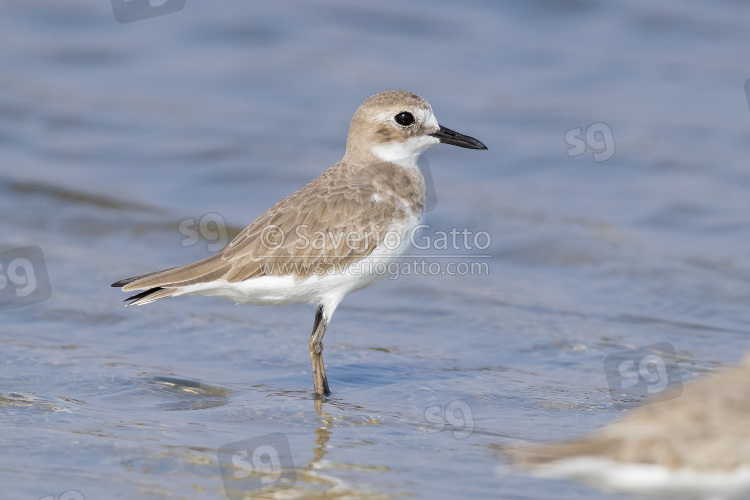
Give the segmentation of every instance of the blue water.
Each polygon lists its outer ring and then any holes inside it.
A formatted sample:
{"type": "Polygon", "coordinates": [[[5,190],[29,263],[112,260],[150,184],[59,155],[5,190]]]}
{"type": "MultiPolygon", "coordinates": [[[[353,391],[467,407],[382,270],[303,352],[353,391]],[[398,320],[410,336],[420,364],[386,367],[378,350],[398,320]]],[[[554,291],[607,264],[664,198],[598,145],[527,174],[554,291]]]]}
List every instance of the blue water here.
{"type": "MultiPolygon", "coordinates": [[[[30,261],[39,277],[49,277],[51,295],[27,304],[0,301],[0,498],[226,498],[218,449],[237,442],[260,443],[278,451],[285,480],[261,488],[255,474],[236,486],[255,498],[621,498],[573,482],[543,481],[507,465],[503,446],[579,436],[621,416],[610,397],[603,361],[609,354],[662,342],[673,344],[684,383],[736,362],[748,346],[750,285],[750,113],[743,85],[750,76],[750,5],[745,2],[640,1],[414,2],[187,2],[180,11],[121,25],[107,0],[4,2],[0,7],[0,275],[9,279],[7,252],[36,245],[45,258],[30,261]],[[443,125],[478,138],[490,148],[486,153],[438,145],[426,154],[436,205],[427,215],[427,236],[454,229],[490,235],[489,248],[414,252],[443,270],[448,261],[487,264],[485,274],[400,276],[349,296],[340,306],[325,337],[325,360],[333,396],[315,408],[306,342],[315,315],[308,305],[254,308],[207,297],[182,297],[126,310],[110,282],[202,258],[276,201],[302,186],[341,158],[350,116],[365,97],[396,87],[425,96],[443,125]]],[[[3,294],[25,278],[14,273],[3,294]]]]}

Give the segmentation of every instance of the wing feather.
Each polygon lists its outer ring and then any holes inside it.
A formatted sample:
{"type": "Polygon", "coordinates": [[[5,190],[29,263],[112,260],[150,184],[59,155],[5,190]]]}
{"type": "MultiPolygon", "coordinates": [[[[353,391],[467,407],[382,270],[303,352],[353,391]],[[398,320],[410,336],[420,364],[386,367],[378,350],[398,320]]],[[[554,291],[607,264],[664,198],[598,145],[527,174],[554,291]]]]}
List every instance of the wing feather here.
{"type": "MultiPolygon", "coordinates": [[[[223,279],[233,283],[261,276],[293,274],[298,280],[316,273],[328,272],[335,267],[339,269],[370,254],[384,239],[395,213],[395,199],[384,198],[373,202],[375,187],[372,182],[362,182],[361,173],[337,164],[302,189],[285,198],[263,213],[217,254],[190,264],[142,276],[130,281],[123,280],[114,285],[123,284],[123,290],[139,290],[157,287],[168,289],[223,279]]],[[[160,290],[152,299],[168,295],[160,290]]]]}

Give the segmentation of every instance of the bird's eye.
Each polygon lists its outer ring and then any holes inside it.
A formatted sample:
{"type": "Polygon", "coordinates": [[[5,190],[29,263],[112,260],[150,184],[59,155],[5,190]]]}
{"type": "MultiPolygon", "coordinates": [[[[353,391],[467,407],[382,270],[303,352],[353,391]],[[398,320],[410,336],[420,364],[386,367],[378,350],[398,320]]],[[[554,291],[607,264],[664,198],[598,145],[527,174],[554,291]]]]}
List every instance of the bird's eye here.
{"type": "Polygon", "coordinates": [[[411,113],[407,112],[401,112],[394,117],[395,121],[399,124],[403,126],[408,126],[414,123],[414,117],[411,113]]]}

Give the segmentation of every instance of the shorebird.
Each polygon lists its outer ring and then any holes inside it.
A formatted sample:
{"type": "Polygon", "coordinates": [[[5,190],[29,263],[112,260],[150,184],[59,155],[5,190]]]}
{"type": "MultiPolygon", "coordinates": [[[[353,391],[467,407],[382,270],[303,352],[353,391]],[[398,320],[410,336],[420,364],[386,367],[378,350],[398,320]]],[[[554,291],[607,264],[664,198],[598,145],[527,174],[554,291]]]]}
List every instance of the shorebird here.
{"type": "Polygon", "coordinates": [[[597,486],[636,494],[699,499],[725,500],[747,496],[750,492],[750,377],[750,354],[741,364],[701,380],[686,384],[679,398],[666,392],[661,401],[637,408],[621,420],[593,434],[573,441],[533,446],[510,450],[511,455],[543,476],[582,479],[597,486]]]}
{"type": "Polygon", "coordinates": [[[374,95],[363,102],[351,119],[344,158],[304,187],[278,202],[256,219],[219,252],[205,259],[178,267],[121,280],[111,284],[126,291],[142,291],[126,299],[132,305],[143,305],[162,298],[183,295],[205,295],[226,297],[238,304],[271,305],[307,302],[317,307],[309,349],[316,398],[330,394],[322,356],[324,334],[334,311],[346,295],[373,284],[387,275],[388,264],[397,261],[409,251],[413,241],[412,233],[420,224],[425,202],[425,183],[417,165],[418,157],[431,146],[441,143],[472,149],[488,149],[480,141],[439,125],[429,104],[418,95],[403,91],[388,91],[374,95]]]}

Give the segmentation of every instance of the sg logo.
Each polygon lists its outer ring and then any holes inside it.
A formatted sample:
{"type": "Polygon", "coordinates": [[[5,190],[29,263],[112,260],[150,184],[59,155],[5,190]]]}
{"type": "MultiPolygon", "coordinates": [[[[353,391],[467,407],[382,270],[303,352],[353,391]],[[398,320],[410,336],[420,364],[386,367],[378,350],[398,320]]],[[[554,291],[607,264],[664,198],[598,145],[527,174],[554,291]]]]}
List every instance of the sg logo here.
{"type": "Polygon", "coordinates": [[[43,253],[39,246],[29,246],[0,253],[0,311],[24,306],[44,301],[51,297],[51,288],[43,253]]]}
{"type": "Polygon", "coordinates": [[[291,487],[296,483],[296,474],[292,458],[290,446],[287,437],[281,433],[275,433],[228,444],[221,447],[218,451],[218,459],[227,497],[233,500],[241,500],[248,497],[248,492],[273,485],[275,489],[291,487]]]}
{"type": "Polygon", "coordinates": [[[461,400],[454,400],[443,406],[438,404],[427,407],[424,412],[424,416],[425,420],[428,424],[427,429],[429,433],[436,433],[444,431],[446,428],[451,429],[454,439],[462,439],[468,437],[473,433],[475,426],[474,417],[468,402],[461,400]]]}
{"type": "Polygon", "coordinates": [[[608,124],[603,122],[596,122],[588,126],[585,131],[580,127],[570,129],[565,132],[565,141],[568,146],[567,153],[569,157],[579,156],[584,154],[588,149],[592,149],[594,161],[599,162],[609,160],[615,153],[615,144],[612,131],[608,124]]]}
{"type": "Polygon", "coordinates": [[[626,408],[635,404],[648,404],[665,399],[663,392],[670,388],[667,398],[671,399],[679,396],[682,392],[682,383],[673,344],[664,342],[636,349],[619,352],[606,357],[604,362],[604,366],[614,407],[626,408]]]}
{"type": "Polygon", "coordinates": [[[119,23],[123,24],[176,12],[183,9],[185,5],[185,0],[111,0],[114,16],[119,23]]]}
{"type": "Polygon", "coordinates": [[[178,230],[181,236],[181,243],[182,247],[192,246],[200,243],[203,238],[207,243],[207,248],[209,252],[216,252],[222,249],[229,242],[226,220],[218,213],[208,213],[196,220],[196,218],[189,218],[181,220],[178,225],[178,230]]]}

